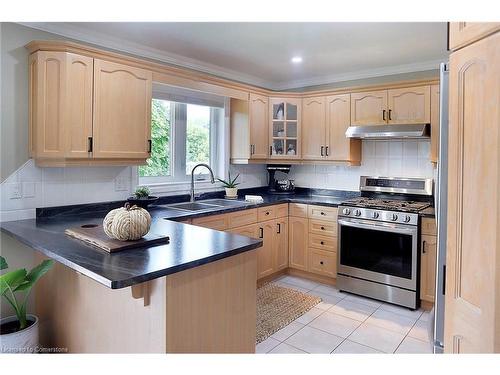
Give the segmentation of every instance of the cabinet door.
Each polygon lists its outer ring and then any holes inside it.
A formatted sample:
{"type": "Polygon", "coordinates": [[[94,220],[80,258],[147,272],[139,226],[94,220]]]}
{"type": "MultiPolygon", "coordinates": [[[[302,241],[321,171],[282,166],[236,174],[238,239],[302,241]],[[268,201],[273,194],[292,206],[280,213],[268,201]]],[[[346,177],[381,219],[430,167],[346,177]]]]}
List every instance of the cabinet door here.
{"type": "Polygon", "coordinates": [[[289,267],[302,270],[307,270],[308,258],[307,252],[308,244],[308,219],[301,217],[294,217],[290,216],[288,221],[289,223],[289,267]]]}
{"type": "Polygon", "coordinates": [[[421,270],[420,293],[420,299],[431,302],[434,302],[435,298],[436,266],[437,246],[436,236],[421,235],[421,270]]]}
{"type": "Polygon", "coordinates": [[[259,229],[257,224],[250,224],[252,225],[248,225],[236,228],[231,229],[226,232],[228,232],[245,236],[253,238],[259,238],[259,229]]]}
{"type": "Polygon", "coordinates": [[[430,161],[436,164],[438,160],[439,146],[440,118],[440,102],[439,104],[440,96],[440,89],[439,85],[431,85],[431,119],[430,123],[431,127],[430,157],[430,161]]]}
{"type": "Polygon", "coordinates": [[[93,154],[94,158],[115,158],[146,159],[149,155],[150,148],[152,79],[152,73],[145,70],[111,62],[95,59],[94,64],[94,120],[93,125],[94,141],[93,154]]]}
{"type": "Polygon", "coordinates": [[[326,153],[325,146],[326,148],[325,139],[326,135],[325,120],[325,97],[316,97],[312,98],[307,98],[302,100],[302,157],[306,160],[313,160],[324,159],[326,153]]]}
{"type": "Polygon", "coordinates": [[[451,22],[449,25],[449,46],[451,50],[455,50],[480,39],[500,29],[500,22],[451,22]]]}
{"type": "Polygon", "coordinates": [[[249,103],[249,113],[250,135],[250,159],[267,159],[269,150],[268,147],[268,139],[266,136],[269,124],[268,120],[269,102],[268,97],[254,94],[250,94],[249,103]]]}
{"type": "Polygon", "coordinates": [[[380,90],[378,91],[364,92],[351,94],[351,125],[382,125],[387,123],[387,90],[380,90]]]}
{"type": "Polygon", "coordinates": [[[66,136],[65,125],[66,107],[66,52],[54,52],[40,51],[30,55],[29,59],[30,71],[30,137],[31,153],[34,158],[63,158],[65,154],[66,136]]]}
{"type": "Polygon", "coordinates": [[[415,124],[430,123],[430,86],[421,86],[418,87],[395,89],[388,90],[388,109],[387,118],[389,124],[415,124]]]}
{"type": "Polygon", "coordinates": [[[318,250],[319,249],[309,248],[309,267],[308,271],[326,276],[332,277],[336,277],[337,272],[337,254],[333,252],[318,250]]]}
{"type": "Polygon", "coordinates": [[[66,86],[67,99],[65,127],[67,132],[66,139],[66,158],[88,158],[92,155],[89,143],[92,136],[92,108],[93,86],[93,58],[79,55],[71,53],[67,53],[66,60],[67,73],[66,86]]]}
{"type": "Polygon", "coordinates": [[[269,102],[270,114],[269,138],[270,142],[268,156],[273,159],[301,159],[301,99],[287,98],[271,98],[269,102]]]}
{"type": "Polygon", "coordinates": [[[361,140],[347,138],[345,133],[351,122],[350,102],[351,98],[350,94],[343,94],[339,95],[334,95],[326,97],[326,148],[325,152],[327,160],[333,160],[357,162],[361,161],[361,140]]]}
{"type": "Polygon", "coordinates": [[[500,339],[497,331],[491,328],[500,326],[499,287],[500,243],[498,239],[500,224],[500,171],[498,167],[500,160],[500,86],[500,33],[497,33],[451,54],[450,61],[449,139],[447,241],[444,351],[458,353],[491,353],[500,351],[500,339]]]}
{"type": "Polygon", "coordinates": [[[274,261],[275,260],[273,273],[274,272],[287,268],[289,263],[288,248],[288,218],[283,218],[275,220],[276,229],[273,243],[274,261]]]}
{"type": "Polygon", "coordinates": [[[263,238],[263,246],[257,250],[257,271],[258,269],[257,277],[258,279],[269,275],[274,272],[274,262],[273,241],[275,237],[276,227],[275,220],[265,222],[258,224],[259,238],[263,238]]]}

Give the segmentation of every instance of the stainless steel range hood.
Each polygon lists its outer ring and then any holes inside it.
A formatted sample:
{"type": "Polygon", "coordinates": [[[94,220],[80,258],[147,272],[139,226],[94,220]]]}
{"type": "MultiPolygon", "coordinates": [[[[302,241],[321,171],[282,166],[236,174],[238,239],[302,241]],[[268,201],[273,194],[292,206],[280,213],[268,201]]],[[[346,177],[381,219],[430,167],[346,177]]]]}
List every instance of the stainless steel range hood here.
{"type": "Polygon", "coordinates": [[[345,133],[347,138],[374,139],[393,139],[416,138],[430,138],[430,124],[406,124],[400,125],[392,124],[390,125],[377,125],[355,126],[350,126],[345,133]]]}

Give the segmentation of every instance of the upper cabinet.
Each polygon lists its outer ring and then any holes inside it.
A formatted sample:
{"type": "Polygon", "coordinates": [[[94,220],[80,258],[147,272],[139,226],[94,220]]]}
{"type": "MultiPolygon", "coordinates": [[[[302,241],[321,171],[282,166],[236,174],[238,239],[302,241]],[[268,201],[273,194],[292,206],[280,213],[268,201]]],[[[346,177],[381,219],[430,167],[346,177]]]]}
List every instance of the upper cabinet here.
{"type": "Polygon", "coordinates": [[[250,159],[266,159],[268,154],[268,139],[265,135],[267,135],[269,123],[268,119],[269,105],[269,99],[265,96],[254,94],[250,94],[249,101],[249,113],[250,135],[249,134],[250,142],[250,159]]]}
{"type": "Polygon", "coordinates": [[[387,122],[390,124],[401,124],[430,123],[430,86],[421,86],[416,87],[397,89],[392,89],[388,90],[388,101],[387,122]]]}
{"type": "Polygon", "coordinates": [[[301,159],[301,146],[300,142],[301,136],[301,100],[293,98],[271,98],[269,107],[270,113],[270,117],[269,138],[270,142],[269,151],[269,158],[276,159],[301,159]]]}
{"type": "Polygon", "coordinates": [[[303,123],[301,140],[302,146],[302,158],[308,160],[321,160],[325,158],[326,136],[326,115],[325,108],[326,97],[314,97],[312,98],[304,98],[302,101],[302,125],[303,123]]]}
{"type": "Polygon", "coordinates": [[[351,125],[379,125],[387,123],[387,90],[382,90],[378,91],[374,91],[355,93],[351,94],[351,125]]]}
{"type": "Polygon", "coordinates": [[[415,124],[430,123],[430,85],[422,86],[366,92],[356,93],[351,94],[351,125],[374,125],[397,124],[415,124]]]}
{"type": "Polygon", "coordinates": [[[151,95],[152,75],[148,71],[67,52],[39,51],[30,55],[30,141],[31,155],[39,166],[130,164],[143,164],[149,155],[150,139],[151,95]]]}
{"type": "Polygon", "coordinates": [[[116,158],[145,159],[149,157],[150,147],[152,76],[151,72],[141,69],[96,59],[94,63],[94,91],[93,130],[94,136],[93,157],[108,159],[116,158]]]}
{"type": "Polygon", "coordinates": [[[456,50],[474,42],[488,35],[500,30],[500,22],[451,22],[449,25],[449,48],[452,50],[456,50]]]}

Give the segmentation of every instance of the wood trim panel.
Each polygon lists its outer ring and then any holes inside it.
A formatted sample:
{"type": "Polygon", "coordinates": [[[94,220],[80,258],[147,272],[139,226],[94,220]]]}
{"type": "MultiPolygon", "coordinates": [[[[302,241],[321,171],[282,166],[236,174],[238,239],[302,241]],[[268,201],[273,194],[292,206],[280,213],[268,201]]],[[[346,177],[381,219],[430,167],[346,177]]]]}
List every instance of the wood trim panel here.
{"type": "Polygon", "coordinates": [[[197,218],[192,218],[192,224],[212,229],[219,230],[223,231],[229,228],[229,214],[221,214],[219,215],[215,215],[197,218]]]}
{"type": "Polygon", "coordinates": [[[436,220],[435,218],[425,218],[425,217],[421,219],[421,232],[422,234],[435,236],[437,235],[437,231],[436,220]]]}
{"type": "Polygon", "coordinates": [[[257,209],[251,209],[231,213],[227,214],[228,216],[228,228],[234,228],[252,224],[256,223],[258,220],[258,214],[257,209]]]}

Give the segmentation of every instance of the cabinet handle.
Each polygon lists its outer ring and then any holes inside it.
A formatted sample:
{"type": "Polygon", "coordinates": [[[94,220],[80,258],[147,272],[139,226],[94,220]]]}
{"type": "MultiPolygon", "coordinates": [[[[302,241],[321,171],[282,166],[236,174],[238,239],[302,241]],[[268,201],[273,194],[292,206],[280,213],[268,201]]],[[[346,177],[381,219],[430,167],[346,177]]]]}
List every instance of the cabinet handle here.
{"type": "Polygon", "coordinates": [[[391,115],[392,110],[390,109],[389,108],[388,115],[388,119],[391,120],[392,120],[391,115]]]}
{"type": "Polygon", "coordinates": [[[277,229],[278,227],[277,234],[279,234],[281,233],[281,224],[279,223],[277,223],[277,229]]]}
{"type": "Polygon", "coordinates": [[[385,109],[381,112],[384,112],[382,113],[383,115],[383,121],[386,121],[386,110],[385,109]]]}
{"type": "Polygon", "coordinates": [[[93,152],[93,137],[88,137],[88,152],[93,152]]]}
{"type": "Polygon", "coordinates": [[[425,246],[426,248],[426,243],[425,239],[422,243],[422,253],[424,254],[426,253],[425,246]]]}
{"type": "Polygon", "coordinates": [[[320,264],[323,265],[325,263],[322,261],[320,261],[320,264]]]}
{"type": "Polygon", "coordinates": [[[326,156],[329,156],[328,150],[329,148],[329,146],[326,146],[325,148],[325,152],[326,156]]]}
{"type": "Polygon", "coordinates": [[[261,228],[260,226],[259,231],[260,231],[259,238],[263,238],[264,234],[262,226],[261,228]]]}
{"type": "Polygon", "coordinates": [[[321,146],[321,150],[320,153],[323,158],[324,154],[323,156],[324,146],[321,146]]]}
{"type": "Polygon", "coordinates": [[[253,153],[253,150],[252,152],[253,148],[253,145],[250,145],[250,155],[254,154],[253,153]]]}
{"type": "Polygon", "coordinates": [[[270,146],[270,155],[272,155],[272,146],[270,146]]]}
{"type": "Polygon", "coordinates": [[[150,140],[148,140],[148,153],[151,154],[152,150],[152,141],[150,140]]]}

